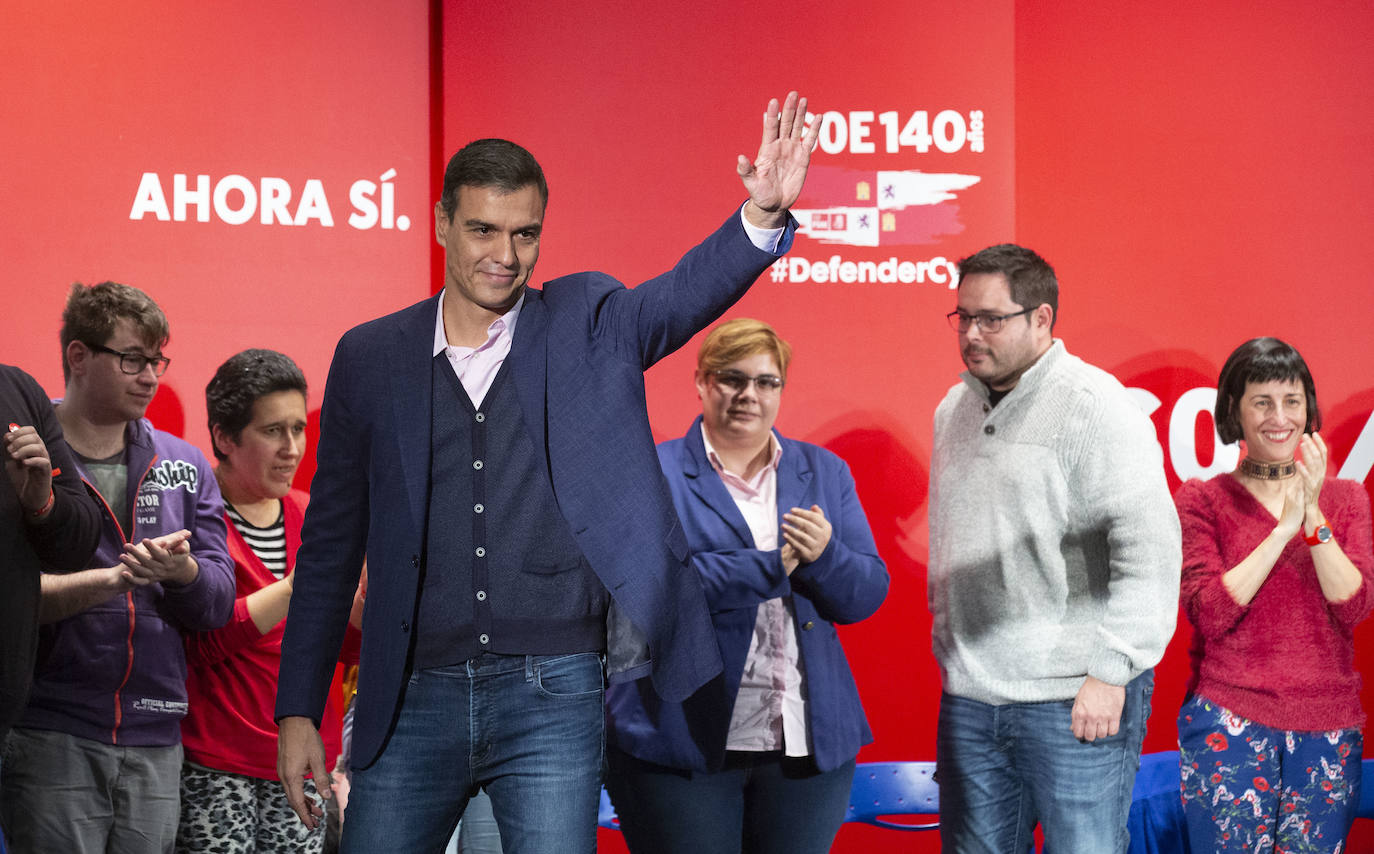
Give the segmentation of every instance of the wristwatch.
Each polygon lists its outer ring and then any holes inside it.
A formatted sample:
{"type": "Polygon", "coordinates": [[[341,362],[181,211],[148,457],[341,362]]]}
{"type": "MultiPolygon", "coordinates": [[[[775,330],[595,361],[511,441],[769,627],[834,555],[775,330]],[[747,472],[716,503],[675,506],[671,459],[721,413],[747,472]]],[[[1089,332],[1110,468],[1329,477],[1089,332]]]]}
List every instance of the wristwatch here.
{"type": "Polygon", "coordinates": [[[1326,520],[1324,518],[1312,534],[1305,537],[1306,543],[1310,546],[1316,546],[1327,542],[1331,540],[1333,536],[1333,532],[1326,520]]]}

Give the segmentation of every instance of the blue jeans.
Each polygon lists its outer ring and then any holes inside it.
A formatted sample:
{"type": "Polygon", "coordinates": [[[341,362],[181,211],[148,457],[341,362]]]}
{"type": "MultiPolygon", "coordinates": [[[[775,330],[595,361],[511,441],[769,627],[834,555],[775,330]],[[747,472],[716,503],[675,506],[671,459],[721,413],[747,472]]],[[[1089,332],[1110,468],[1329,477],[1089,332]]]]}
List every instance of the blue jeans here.
{"type": "Polygon", "coordinates": [[[1128,850],[1127,822],[1153,688],[1153,672],[1147,671],[1128,684],[1118,735],[1089,742],[1079,742],[1071,732],[1072,701],[991,705],[943,694],[938,724],[936,777],[940,788],[941,849],[950,854],[1002,854],[1028,851],[1037,821],[1043,826],[1046,852],[1109,854],[1128,850]]]}
{"type": "Polygon", "coordinates": [[[411,675],[394,729],[381,755],[367,768],[354,768],[341,841],[342,854],[368,854],[379,851],[442,852],[471,795],[481,786],[489,793],[506,854],[593,854],[596,847],[596,827],[604,746],[603,669],[600,655],[589,653],[555,656],[507,656],[485,653],[462,664],[419,671],[411,675]]]}
{"type": "Polygon", "coordinates": [[[781,752],[729,752],[723,769],[713,773],[682,770],[645,762],[614,748],[610,750],[607,786],[618,815],[628,849],[637,854],[826,854],[843,821],[856,765],[852,760],[829,772],[819,772],[810,757],[784,757],[781,752]]]}

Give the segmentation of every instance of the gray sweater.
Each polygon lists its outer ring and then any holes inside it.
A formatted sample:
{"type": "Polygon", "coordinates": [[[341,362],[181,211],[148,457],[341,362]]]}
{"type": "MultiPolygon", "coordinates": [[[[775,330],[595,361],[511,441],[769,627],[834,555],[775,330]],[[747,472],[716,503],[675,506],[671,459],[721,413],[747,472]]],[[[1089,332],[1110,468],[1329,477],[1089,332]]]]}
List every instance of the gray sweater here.
{"type": "Polygon", "coordinates": [[[1117,379],[1071,355],[1058,339],[996,407],[990,407],[986,387],[966,372],[936,409],[931,469],[928,601],[933,617],[933,649],[942,671],[945,692],[991,704],[1071,699],[1087,675],[1120,686],[1160,661],[1176,623],[1181,558],[1179,521],[1164,476],[1161,451],[1152,425],[1117,379]]]}

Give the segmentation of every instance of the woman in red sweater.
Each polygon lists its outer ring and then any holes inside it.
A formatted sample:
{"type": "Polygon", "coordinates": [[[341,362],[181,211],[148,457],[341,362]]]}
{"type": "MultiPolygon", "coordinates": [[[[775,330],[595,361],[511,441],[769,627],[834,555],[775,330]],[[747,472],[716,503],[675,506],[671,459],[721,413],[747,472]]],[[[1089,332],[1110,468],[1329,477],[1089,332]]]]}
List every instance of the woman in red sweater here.
{"type": "MultiPolygon", "coordinates": [[[[235,562],[237,596],[232,617],[220,630],[189,636],[187,644],[189,712],[182,725],[184,755],[177,851],[319,852],[323,845],[323,823],[312,832],[291,811],[276,773],[277,729],[273,715],[283,626],[292,593],[292,574],[307,497],[291,485],[305,449],[306,383],[301,370],[285,355],[269,350],[248,350],[231,357],[218,370],[206,389],[209,428],[218,465],[215,473],[223,495],[230,553],[235,562]]],[[[340,747],[341,714],[333,694],[319,730],[328,756],[337,757],[340,747]]]]}
{"type": "Polygon", "coordinates": [[[1274,338],[1257,338],[1237,347],[1221,370],[1215,412],[1216,431],[1224,443],[1244,439],[1244,456],[1235,472],[1184,484],[1175,495],[1183,530],[1182,604],[1194,628],[1191,682],[1178,722],[1184,807],[1193,851],[1340,852],[1358,806],[1364,715],[1359,699],[1360,678],[1355,670],[1352,631],[1374,605],[1374,555],[1369,498],[1361,483],[1327,478],[1327,455],[1311,373],[1296,349],[1274,338]]]}

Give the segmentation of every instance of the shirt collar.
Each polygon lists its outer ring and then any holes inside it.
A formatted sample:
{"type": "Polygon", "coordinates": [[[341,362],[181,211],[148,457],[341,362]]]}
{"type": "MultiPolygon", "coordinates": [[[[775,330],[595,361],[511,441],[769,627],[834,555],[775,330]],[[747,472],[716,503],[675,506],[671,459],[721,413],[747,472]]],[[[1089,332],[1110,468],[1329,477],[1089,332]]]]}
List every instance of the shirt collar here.
{"type": "MultiPolygon", "coordinates": [[[[708,460],[718,473],[726,471],[710,441],[704,423],[700,427],[703,443],[708,460]]],[[[769,437],[772,457],[768,467],[775,471],[778,467],[782,453],[782,448],[775,432],[771,431],[769,437]]]]}
{"type": "MultiPolygon", "coordinates": [[[[514,306],[504,314],[493,321],[488,328],[488,341],[504,332],[513,339],[515,329],[525,296],[524,290],[514,306]]],[[[450,346],[445,333],[443,321],[443,312],[447,291],[445,287],[441,292],[437,304],[433,350],[431,354],[436,356],[443,352],[450,346]]]]}

